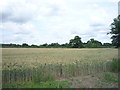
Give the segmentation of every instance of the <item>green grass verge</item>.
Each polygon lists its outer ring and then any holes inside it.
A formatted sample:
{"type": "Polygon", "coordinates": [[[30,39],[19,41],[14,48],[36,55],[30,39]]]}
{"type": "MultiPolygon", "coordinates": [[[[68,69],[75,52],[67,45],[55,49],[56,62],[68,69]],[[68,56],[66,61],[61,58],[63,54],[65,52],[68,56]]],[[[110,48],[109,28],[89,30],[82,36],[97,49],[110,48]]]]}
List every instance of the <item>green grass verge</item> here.
{"type": "Polygon", "coordinates": [[[111,74],[112,73],[106,72],[105,72],[103,76],[104,80],[102,81],[106,82],[110,82],[110,83],[114,82],[118,82],[118,78],[111,74]]]}
{"type": "Polygon", "coordinates": [[[7,84],[3,84],[3,88],[69,88],[71,84],[70,82],[66,81],[45,81],[47,82],[36,83],[32,82],[20,83],[15,83],[7,84]]]}

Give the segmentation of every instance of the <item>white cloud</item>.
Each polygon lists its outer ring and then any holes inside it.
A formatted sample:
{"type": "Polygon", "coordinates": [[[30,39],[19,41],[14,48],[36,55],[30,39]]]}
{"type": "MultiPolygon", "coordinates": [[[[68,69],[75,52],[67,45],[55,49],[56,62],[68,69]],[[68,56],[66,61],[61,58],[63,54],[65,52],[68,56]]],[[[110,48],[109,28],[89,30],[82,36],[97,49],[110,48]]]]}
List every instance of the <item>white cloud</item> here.
{"type": "Polygon", "coordinates": [[[5,3],[3,0],[3,4],[4,2],[5,4],[4,4],[0,7],[2,8],[2,12],[0,12],[1,16],[2,14],[2,18],[0,18],[0,20],[4,21],[3,22],[3,23],[9,21],[23,23],[28,21],[33,17],[36,15],[34,14],[36,11],[36,6],[30,3],[27,3],[23,0],[4,0],[7,2],[5,3]]]}
{"type": "Polygon", "coordinates": [[[117,5],[117,0],[92,0],[94,1],[86,0],[37,0],[2,0],[2,5],[0,2],[0,8],[2,8],[2,12],[1,10],[0,13],[2,16],[3,23],[3,25],[0,25],[0,29],[4,31],[4,36],[3,41],[6,43],[21,43],[25,42],[30,44],[34,43],[35,44],[50,43],[54,42],[63,43],[67,42],[76,35],[78,35],[83,38],[81,39],[85,42],[89,39],[93,37],[101,41],[106,42],[110,42],[110,36],[105,35],[107,31],[108,33],[110,28],[109,26],[114,18],[117,16],[117,6],[114,5],[117,5]]]}

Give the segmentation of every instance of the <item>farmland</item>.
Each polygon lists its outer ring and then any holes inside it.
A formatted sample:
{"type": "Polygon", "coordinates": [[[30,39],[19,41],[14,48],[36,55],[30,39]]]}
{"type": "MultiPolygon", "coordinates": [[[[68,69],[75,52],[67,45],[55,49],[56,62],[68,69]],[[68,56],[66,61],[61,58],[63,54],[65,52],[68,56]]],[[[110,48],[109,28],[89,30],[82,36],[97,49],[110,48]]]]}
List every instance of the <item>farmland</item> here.
{"type": "Polygon", "coordinates": [[[17,48],[19,49],[12,48],[14,49],[10,48],[5,48],[2,50],[3,54],[2,52],[3,59],[2,57],[3,62],[3,66],[4,64],[13,63],[23,64],[24,63],[29,65],[33,65],[33,63],[39,63],[43,64],[47,63],[48,64],[52,63],[53,64],[60,63],[64,63],[69,64],[75,62],[77,60],[83,62],[94,62],[109,61],[113,59],[113,58],[117,58],[118,57],[118,53],[117,49],[101,49],[103,48],[98,49],[94,48],[96,49],[60,49],[44,48],[39,48],[41,49],[36,48],[32,49],[31,47],[31,49],[25,48],[21,49],[17,48]]]}
{"type": "Polygon", "coordinates": [[[33,81],[35,83],[42,82],[40,81],[54,80],[62,78],[68,78],[72,77],[83,76],[92,74],[100,72],[107,72],[111,71],[111,63],[113,59],[117,59],[118,57],[118,51],[117,49],[109,48],[92,48],[86,49],[88,48],[79,49],[53,48],[3,48],[2,51],[2,59],[3,81],[3,85],[7,83],[24,82],[29,82],[33,81]]]}

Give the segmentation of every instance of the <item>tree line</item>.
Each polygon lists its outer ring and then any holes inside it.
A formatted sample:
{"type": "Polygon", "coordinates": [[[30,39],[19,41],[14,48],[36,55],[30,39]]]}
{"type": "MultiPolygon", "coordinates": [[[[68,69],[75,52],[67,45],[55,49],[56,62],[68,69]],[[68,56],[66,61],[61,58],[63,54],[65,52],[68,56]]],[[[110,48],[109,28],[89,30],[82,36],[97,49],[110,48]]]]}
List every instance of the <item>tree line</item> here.
{"type": "Polygon", "coordinates": [[[93,38],[87,41],[87,43],[83,43],[81,40],[81,37],[77,36],[73,37],[75,38],[69,40],[69,43],[62,44],[56,43],[47,44],[47,43],[39,45],[33,45],[35,44],[30,45],[26,43],[21,44],[23,45],[17,44],[11,44],[13,43],[9,44],[1,44],[3,48],[106,48],[115,47],[111,44],[113,43],[103,43],[103,44],[99,41],[93,39],[93,38]]]}

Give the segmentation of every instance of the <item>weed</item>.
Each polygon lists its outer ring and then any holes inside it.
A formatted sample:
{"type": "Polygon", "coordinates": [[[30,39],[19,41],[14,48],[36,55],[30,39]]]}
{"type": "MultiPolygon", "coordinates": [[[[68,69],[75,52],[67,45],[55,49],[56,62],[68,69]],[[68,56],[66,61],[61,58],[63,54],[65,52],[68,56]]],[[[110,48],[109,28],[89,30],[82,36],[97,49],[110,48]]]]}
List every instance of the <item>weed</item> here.
{"type": "Polygon", "coordinates": [[[105,82],[118,82],[117,78],[110,73],[109,72],[105,72],[103,76],[105,82]]]}

